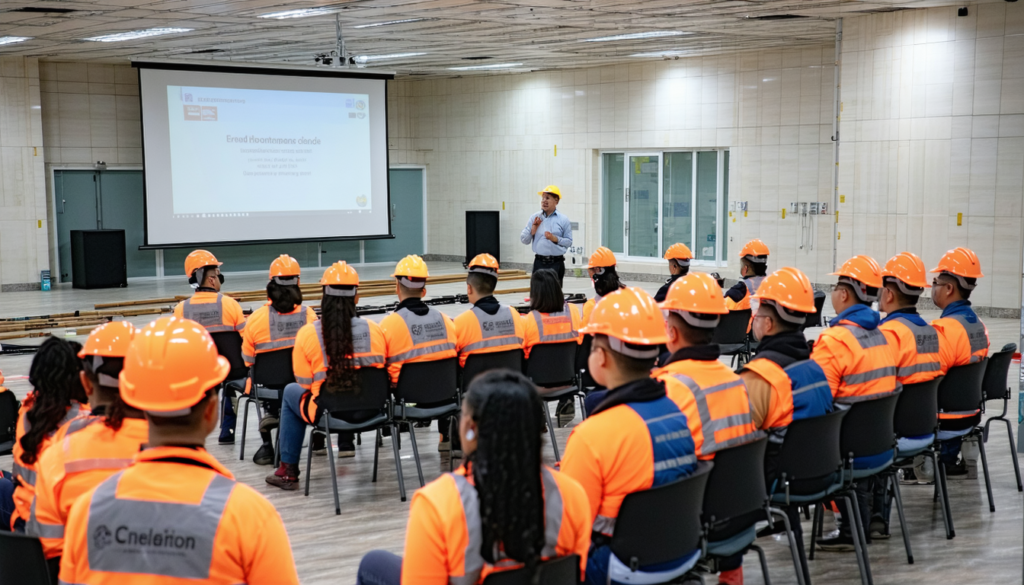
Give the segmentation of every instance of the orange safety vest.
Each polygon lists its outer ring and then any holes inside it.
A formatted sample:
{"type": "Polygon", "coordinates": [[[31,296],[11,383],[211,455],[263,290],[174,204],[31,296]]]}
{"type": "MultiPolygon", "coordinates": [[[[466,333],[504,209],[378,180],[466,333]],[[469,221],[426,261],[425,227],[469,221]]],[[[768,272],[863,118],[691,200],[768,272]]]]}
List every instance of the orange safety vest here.
{"type": "Polygon", "coordinates": [[[892,394],[898,391],[896,360],[884,334],[878,329],[865,329],[846,320],[823,331],[813,348],[811,358],[819,364],[828,376],[835,403],[848,404],[881,398],[892,394]]]}
{"type": "Polygon", "coordinates": [[[72,402],[65,416],[59,423],[57,429],[46,436],[40,444],[37,451],[38,455],[34,464],[28,464],[22,461],[23,449],[21,445],[21,439],[31,428],[27,415],[33,404],[32,394],[22,402],[19,412],[18,421],[16,426],[15,441],[12,451],[13,457],[12,475],[14,475],[16,482],[13,496],[15,509],[11,517],[12,528],[19,518],[27,522],[31,513],[31,504],[34,498],[38,467],[40,458],[52,441],[55,435],[63,425],[77,418],[89,415],[90,411],[88,405],[72,402]]]}
{"type": "Polygon", "coordinates": [[[148,424],[145,419],[125,418],[120,429],[116,431],[108,427],[103,416],[79,417],[65,425],[57,433],[53,447],[44,452],[39,462],[39,473],[35,494],[26,528],[26,534],[40,537],[46,558],[60,557],[63,551],[64,528],[71,506],[79,497],[119,470],[128,467],[148,439],[148,424]]]}
{"type": "Polygon", "coordinates": [[[134,585],[269,584],[291,585],[299,583],[290,546],[281,518],[266,499],[249,486],[236,482],[228,470],[202,448],[162,447],[141,451],[131,466],[105,480],[74,503],[68,518],[59,579],[61,583],[83,585],[130,583],[134,585]]]}
{"type": "Polygon", "coordinates": [[[294,347],[297,333],[304,326],[317,320],[317,316],[313,309],[300,304],[290,313],[280,313],[268,303],[255,311],[250,315],[242,332],[242,356],[246,364],[250,366],[255,362],[255,356],[262,353],[294,347]]]}
{"type": "Polygon", "coordinates": [[[234,298],[226,296],[220,293],[202,291],[194,293],[192,297],[181,302],[175,307],[174,313],[176,317],[189,319],[195,321],[204,326],[209,333],[232,331],[242,331],[245,326],[245,318],[242,308],[234,298]]]}
{"type": "MultiPolygon", "coordinates": [[[[970,323],[963,315],[957,314],[946,317],[941,317],[932,322],[939,340],[939,359],[943,376],[952,367],[975,363],[987,357],[989,348],[989,341],[987,329],[983,322],[979,318],[976,323],[970,323]]],[[[939,419],[956,419],[976,416],[980,413],[980,409],[971,411],[947,412],[939,411],[939,419]]]]}
{"type": "Polygon", "coordinates": [[[595,295],[595,297],[588,299],[584,304],[582,310],[581,327],[586,326],[589,322],[590,315],[598,302],[603,298],[601,295],[595,295]]]}
{"type": "MultiPolygon", "coordinates": [[[[298,333],[292,357],[294,375],[297,383],[308,390],[299,402],[303,406],[301,411],[307,423],[314,424],[317,419],[316,414],[317,406],[315,400],[327,376],[329,361],[322,333],[323,321],[318,320],[303,327],[298,333]]],[[[351,321],[353,355],[351,359],[353,367],[360,368],[365,367],[384,368],[386,345],[382,330],[376,322],[355,316],[351,321]]]]}
{"type": "Polygon", "coordinates": [[[433,308],[429,308],[428,312],[422,316],[417,315],[408,308],[404,307],[385,317],[380,324],[386,343],[386,362],[392,383],[397,383],[402,365],[406,363],[441,360],[457,356],[456,349],[457,338],[454,324],[450,317],[433,308]]]}
{"type": "Polygon", "coordinates": [[[939,354],[939,338],[936,329],[930,325],[919,325],[898,315],[880,324],[879,328],[885,336],[895,358],[897,369],[896,378],[902,384],[913,384],[927,382],[943,374],[939,354]]]}
{"type": "Polygon", "coordinates": [[[578,308],[573,304],[565,303],[562,311],[551,313],[542,313],[534,310],[522,317],[523,322],[524,340],[523,346],[525,357],[529,359],[530,351],[534,345],[549,343],[559,343],[570,341],[582,342],[583,336],[579,331],[581,322],[578,308]]]}
{"type": "Polygon", "coordinates": [[[454,319],[457,338],[456,348],[460,358],[460,366],[464,366],[468,355],[491,353],[520,349],[523,345],[524,330],[521,318],[516,310],[505,305],[501,305],[498,311],[493,316],[476,306],[466,311],[454,319]]]}
{"type": "MultiPolygon", "coordinates": [[[[473,484],[473,476],[463,466],[454,472],[445,474],[416,492],[411,506],[401,581],[402,585],[424,585],[437,582],[439,575],[446,574],[449,585],[477,585],[493,572],[514,569],[523,565],[498,553],[502,560],[493,565],[485,561],[480,552],[483,542],[479,496],[473,484]]],[[[541,471],[544,500],[544,545],[540,558],[545,559],[575,554],[580,556],[580,573],[585,570],[591,532],[591,523],[586,495],[578,483],[568,476],[543,467],[541,471]]]]}
{"type": "Polygon", "coordinates": [[[761,425],[762,429],[771,431],[770,440],[780,443],[786,429],[793,421],[824,415],[832,410],[832,395],[828,380],[820,366],[810,359],[795,361],[784,367],[769,359],[763,357],[754,359],[742,368],[761,377],[771,388],[768,410],[761,425]]]}
{"type": "Polygon", "coordinates": [[[734,301],[730,298],[726,298],[726,304],[730,311],[751,309],[751,298],[757,291],[765,276],[754,276],[739,280],[746,286],[746,295],[739,301],[734,301]]]}
{"type": "Polygon", "coordinates": [[[698,457],[703,460],[713,459],[714,453],[720,450],[748,443],[761,438],[764,434],[755,427],[752,418],[750,400],[744,383],[740,377],[725,365],[716,360],[683,359],[669,364],[652,372],[653,377],[665,383],[667,394],[686,416],[698,457]]]}

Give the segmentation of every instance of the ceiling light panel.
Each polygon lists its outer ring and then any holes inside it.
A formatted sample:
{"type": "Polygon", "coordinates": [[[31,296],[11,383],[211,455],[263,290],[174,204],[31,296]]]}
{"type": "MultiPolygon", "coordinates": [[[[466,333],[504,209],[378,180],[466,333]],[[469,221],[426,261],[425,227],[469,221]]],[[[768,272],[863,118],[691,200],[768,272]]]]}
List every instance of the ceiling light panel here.
{"type": "Polygon", "coordinates": [[[119,33],[115,33],[82,39],[84,41],[107,42],[116,42],[134,40],[151,37],[189,32],[195,29],[185,28],[153,28],[119,33]]]}
{"type": "Polygon", "coordinates": [[[582,39],[582,42],[607,42],[631,40],[637,40],[653,38],[670,37],[692,34],[687,32],[677,31],[649,31],[647,32],[632,33],[586,39],[582,39]]]}
{"type": "Polygon", "coordinates": [[[472,66],[450,67],[449,70],[458,71],[480,70],[499,69],[512,69],[523,65],[523,63],[500,63],[498,64],[493,64],[472,66]]]}
{"type": "Polygon", "coordinates": [[[410,53],[401,53],[378,55],[361,55],[354,57],[355,62],[363,63],[380,60],[401,59],[416,57],[427,54],[423,52],[414,52],[410,53]]]}
{"type": "Polygon", "coordinates": [[[408,19],[388,21],[366,24],[353,26],[353,28],[359,29],[394,25],[431,20],[426,18],[411,18],[413,19],[408,19]]]}
{"type": "Polygon", "coordinates": [[[6,36],[5,36],[1,36],[0,39],[0,45],[6,45],[18,43],[33,39],[33,37],[6,36]]]}
{"type": "Polygon", "coordinates": [[[334,13],[336,10],[329,8],[303,8],[276,12],[259,15],[259,18],[273,19],[277,19],[281,20],[286,19],[300,18],[323,15],[334,13]]]}

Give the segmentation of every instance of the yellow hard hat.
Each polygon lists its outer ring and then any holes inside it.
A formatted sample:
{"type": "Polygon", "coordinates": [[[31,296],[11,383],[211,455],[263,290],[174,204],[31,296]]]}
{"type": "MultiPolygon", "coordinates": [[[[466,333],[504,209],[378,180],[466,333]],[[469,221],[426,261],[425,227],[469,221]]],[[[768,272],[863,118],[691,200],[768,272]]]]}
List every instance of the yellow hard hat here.
{"type": "Polygon", "coordinates": [[[538,195],[542,195],[545,193],[549,193],[555,195],[560,201],[562,197],[559,188],[555,185],[551,184],[551,185],[546,186],[543,190],[538,192],[538,195]]]}
{"type": "Polygon", "coordinates": [[[427,265],[419,255],[408,255],[398,262],[392,276],[397,278],[401,283],[408,288],[423,288],[429,275],[427,265]]]}

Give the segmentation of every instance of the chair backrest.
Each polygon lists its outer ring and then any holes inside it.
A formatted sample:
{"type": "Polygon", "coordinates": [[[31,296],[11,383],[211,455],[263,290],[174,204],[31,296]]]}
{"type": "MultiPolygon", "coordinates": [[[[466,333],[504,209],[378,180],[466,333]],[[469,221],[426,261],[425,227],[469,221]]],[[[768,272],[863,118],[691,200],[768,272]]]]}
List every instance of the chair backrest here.
{"type": "Polygon", "coordinates": [[[292,365],[292,358],[293,348],[286,348],[257,354],[252,367],[252,384],[274,389],[282,389],[288,384],[295,382],[292,365]]]}
{"type": "Polygon", "coordinates": [[[590,374],[588,361],[593,342],[593,335],[584,335],[582,343],[578,345],[576,353],[576,370],[580,372],[582,385],[583,388],[592,388],[598,386],[590,374]]]}
{"type": "Polygon", "coordinates": [[[248,368],[245,364],[242,357],[242,336],[237,332],[233,331],[211,332],[211,336],[217,348],[219,354],[227,359],[231,365],[231,369],[225,379],[229,381],[245,378],[248,372],[248,368]]]}
{"type": "Polygon", "coordinates": [[[1011,343],[1006,345],[998,352],[991,354],[988,358],[982,385],[983,395],[983,400],[1011,399],[1011,392],[1008,383],[1008,371],[1011,364],[1013,355],[1017,348],[1017,344],[1011,343]]]}
{"type": "Polygon", "coordinates": [[[453,357],[440,360],[410,363],[403,364],[397,385],[394,394],[397,399],[410,403],[434,403],[454,399],[458,391],[457,373],[458,359],[453,357]]]}
{"type": "MultiPolygon", "coordinates": [[[[550,559],[542,562],[538,567],[538,578],[537,585],[577,585],[580,581],[579,576],[580,559],[578,555],[568,555],[550,559]]],[[[533,585],[532,576],[523,568],[519,569],[493,572],[484,580],[483,585],[533,585]]]]}
{"type": "Polygon", "coordinates": [[[843,419],[849,411],[837,409],[830,413],[817,417],[807,418],[793,421],[787,428],[786,435],[779,455],[778,466],[780,475],[784,472],[788,478],[799,480],[812,480],[826,477],[838,471],[843,463],[840,448],[840,437],[843,419]]]}
{"type": "Polygon", "coordinates": [[[542,387],[570,383],[574,380],[576,374],[575,367],[578,344],[575,340],[557,343],[541,344],[533,346],[526,367],[526,375],[537,385],[542,387]]]}
{"type": "Polygon", "coordinates": [[[35,537],[5,531],[0,533],[0,578],[3,583],[16,583],[20,585],[50,585],[51,581],[49,571],[40,540],[35,537]]]}
{"type": "Polygon", "coordinates": [[[390,379],[386,368],[361,367],[357,369],[358,391],[336,389],[328,385],[326,381],[321,388],[317,401],[319,406],[328,412],[334,413],[359,410],[377,410],[385,407],[390,392],[390,379]]]}
{"type": "Polygon", "coordinates": [[[815,313],[807,315],[804,326],[807,327],[818,327],[822,325],[821,316],[826,297],[825,293],[821,291],[814,291],[814,297],[815,313]]]}
{"type": "Polygon", "coordinates": [[[719,451],[715,454],[714,465],[707,482],[703,504],[703,516],[706,522],[714,523],[741,516],[756,510],[763,509],[768,497],[764,477],[764,459],[768,438],[764,437],[756,441],[719,451]]]}
{"type": "Polygon", "coordinates": [[[897,437],[919,437],[934,433],[937,425],[938,401],[938,387],[942,380],[941,376],[927,382],[904,385],[899,397],[894,415],[894,431],[897,437]]]}
{"type": "Polygon", "coordinates": [[[20,404],[12,391],[8,390],[0,393],[0,455],[8,454],[12,450],[16,436],[16,426],[20,404]]]}
{"type": "Polygon", "coordinates": [[[741,344],[746,342],[747,328],[753,312],[749,309],[732,311],[727,314],[722,316],[718,326],[715,329],[713,336],[712,343],[723,344],[741,344]]]}
{"type": "Polygon", "coordinates": [[[523,352],[520,348],[501,352],[469,354],[461,372],[462,390],[466,390],[475,377],[484,372],[496,369],[507,369],[518,373],[522,372],[523,352]]]}
{"type": "Polygon", "coordinates": [[[620,508],[610,546],[612,553],[627,565],[635,562],[638,566],[646,566],[679,559],[699,547],[702,536],[701,515],[707,481],[714,464],[710,462],[699,462],[696,471],[689,476],[670,483],[627,495],[624,499],[620,508]]]}
{"type": "Polygon", "coordinates": [[[972,364],[950,367],[938,387],[938,405],[941,410],[948,412],[961,412],[979,409],[982,402],[982,384],[987,366],[986,360],[982,360],[972,364]]]}
{"type": "Polygon", "coordinates": [[[894,423],[894,414],[899,397],[899,393],[875,399],[863,401],[852,404],[842,424],[840,440],[840,453],[845,457],[852,453],[854,457],[859,457],[877,455],[893,448],[895,444],[894,423]]]}

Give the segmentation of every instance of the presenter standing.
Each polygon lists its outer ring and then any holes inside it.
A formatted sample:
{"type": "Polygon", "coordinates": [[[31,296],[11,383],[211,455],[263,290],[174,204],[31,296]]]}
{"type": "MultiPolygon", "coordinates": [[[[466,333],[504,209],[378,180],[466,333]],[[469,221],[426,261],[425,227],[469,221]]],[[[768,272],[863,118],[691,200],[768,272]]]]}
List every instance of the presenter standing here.
{"type": "Polygon", "coordinates": [[[572,232],[570,219],[555,210],[561,199],[560,191],[556,185],[548,185],[539,194],[541,198],[541,211],[532,215],[521,234],[521,243],[532,246],[535,256],[533,272],[543,269],[555,270],[561,284],[565,271],[564,254],[572,245],[572,232]]]}

